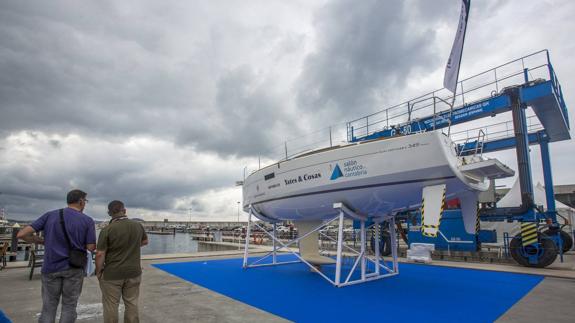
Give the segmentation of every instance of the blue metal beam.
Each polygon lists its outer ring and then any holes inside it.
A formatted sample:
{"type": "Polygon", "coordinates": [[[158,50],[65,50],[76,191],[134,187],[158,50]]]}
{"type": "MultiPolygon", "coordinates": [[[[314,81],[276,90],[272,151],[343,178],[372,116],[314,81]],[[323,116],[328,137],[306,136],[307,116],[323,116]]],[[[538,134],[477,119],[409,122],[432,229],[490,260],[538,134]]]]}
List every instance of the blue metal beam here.
{"type": "MultiPolygon", "coordinates": [[[[557,90],[552,81],[544,81],[544,82],[523,86],[520,91],[520,98],[523,103],[532,106],[544,127],[554,125],[549,136],[550,142],[568,139],[570,138],[567,112],[562,95],[558,94],[557,90]]],[[[361,137],[356,137],[351,127],[351,142],[365,141],[385,137],[392,137],[399,134],[406,135],[449,127],[450,111],[444,111],[434,116],[429,116],[412,120],[408,122],[361,137]]],[[[453,109],[451,116],[451,125],[456,125],[510,111],[511,103],[509,95],[503,94],[485,99],[472,104],[453,109]]],[[[514,143],[505,147],[511,148],[515,147],[514,143]]]]}
{"type": "Polygon", "coordinates": [[[556,208],[554,194],[553,182],[551,165],[549,149],[549,139],[545,133],[541,131],[540,136],[540,142],[542,163],[544,179],[546,197],[547,207],[547,212],[548,216],[552,218],[553,222],[556,223],[556,208]]]}
{"type": "MultiPolygon", "coordinates": [[[[483,100],[453,110],[451,116],[451,125],[459,124],[509,111],[511,106],[509,95],[504,94],[483,100]]],[[[352,135],[352,142],[362,141],[386,137],[392,137],[398,134],[409,134],[443,128],[449,126],[450,112],[446,110],[436,115],[412,120],[406,123],[390,129],[386,129],[376,132],[364,137],[356,137],[352,135]]]]}
{"type": "Polygon", "coordinates": [[[570,139],[568,116],[567,111],[561,103],[562,98],[557,95],[551,81],[545,81],[521,88],[520,93],[520,98],[523,103],[532,107],[542,125],[547,131],[548,138],[550,142],[570,139]]]}
{"type": "MultiPolygon", "coordinates": [[[[348,141],[353,142],[376,139],[383,137],[392,137],[400,134],[405,135],[438,129],[498,114],[511,110],[510,93],[519,90],[519,100],[521,104],[532,107],[541,123],[546,130],[550,142],[570,139],[568,113],[562,90],[550,60],[549,53],[546,49],[520,58],[478,74],[465,80],[466,81],[493,72],[495,76],[495,89],[491,89],[495,95],[484,98],[472,104],[464,104],[464,106],[436,113],[437,104],[445,107],[454,97],[435,95],[444,89],[440,89],[380,112],[357,119],[348,123],[348,141]],[[520,75],[519,73],[506,76],[502,78],[497,78],[497,70],[520,61],[523,67],[523,84],[505,88],[501,92],[497,82],[520,75]],[[540,54],[544,53],[546,57],[546,64],[535,66],[525,66],[525,58],[540,54]],[[415,119],[410,118],[415,111],[423,112],[425,108],[431,115],[415,119]],[[401,106],[406,106],[407,110],[399,114],[388,116],[389,109],[399,110],[401,106]],[[537,71],[539,78],[530,80],[531,71],[537,71]],[[408,121],[397,124],[396,120],[405,115],[408,121]],[[414,105],[424,102],[431,102],[424,106],[419,106],[414,111],[414,105]],[[377,115],[376,121],[369,122],[369,118],[377,115]],[[373,132],[373,127],[377,127],[376,132],[370,133],[370,125],[373,132]],[[390,117],[394,120],[394,124],[389,125],[390,117]],[[385,111],[385,119],[380,119],[384,116],[380,113],[385,111]],[[385,128],[380,128],[385,122],[385,128]]],[[[467,91],[470,92],[486,86],[493,85],[493,83],[489,83],[467,91]]],[[[459,95],[464,99],[463,80],[461,83],[462,91],[459,95]]]]}
{"type": "MultiPolygon", "coordinates": [[[[510,149],[516,147],[516,141],[514,137],[509,137],[495,140],[487,141],[483,142],[483,152],[485,153],[498,151],[510,149]]],[[[477,141],[472,141],[465,144],[458,145],[458,151],[464,150],[461,155],[470,155],[474,154],[477,141]]],[[[530,145],[539,144],[540,139],[538,133],[538,132],[528,134],[528,140],[530,145]]]]}

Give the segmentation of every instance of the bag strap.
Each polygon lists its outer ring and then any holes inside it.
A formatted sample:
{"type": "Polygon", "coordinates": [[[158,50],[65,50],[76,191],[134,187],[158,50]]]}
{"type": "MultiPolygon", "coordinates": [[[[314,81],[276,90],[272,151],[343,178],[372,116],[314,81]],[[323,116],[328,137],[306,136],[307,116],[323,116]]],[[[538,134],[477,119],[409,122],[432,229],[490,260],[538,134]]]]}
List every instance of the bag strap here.
{"type": "Polygon", "coordinates": [[[60,209],[59,211],[60,223],[64,232],[64,235],[66,239],[69,251],[70,250],[72,250],[72,245],[66,229],[65,223],[63,215],[63,209],[60,209]]]}

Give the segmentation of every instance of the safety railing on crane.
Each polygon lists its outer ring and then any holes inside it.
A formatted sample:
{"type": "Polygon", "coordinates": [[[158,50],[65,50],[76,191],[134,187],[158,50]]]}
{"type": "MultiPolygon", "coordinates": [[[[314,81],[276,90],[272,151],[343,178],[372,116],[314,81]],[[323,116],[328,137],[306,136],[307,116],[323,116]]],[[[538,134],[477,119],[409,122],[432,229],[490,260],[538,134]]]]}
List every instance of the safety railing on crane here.
{"type": "MultiPolygon", "coordinates": [[[[481,132],[483,133],[482,139],[483,143],[496,140],[513,137],[514,135],[513,121],[509,120],[484,126],[476,127],[458,131],[451,133],[451,139],[456,144],[465,146],[466,143],[474,141],[478,139],[478,133],[481,132]]],[[[527,117],[527,128],[529,133],[533,133],[544,129],[537,117],[535,115],[527,117]]]]}
{"type": "MultiPolygon", "coordinates": [[[[542,50],[511,61],[459,81],[457,92],[454,100],[453,94],[446,89],[439,89],[380,111],[351,121],[347,123],[348,141],[353,141],[387,129],[405,129],[409,132],[409,128],[404,128],[401,126],[417,122],[418,118],[440,115],[446,116],[444,112],[452,108],[448,102],[454,102],[454,107],[466,106],[501,94],[502,90],[510,86],[525,84],[526,74],[530,80],[550,80],[561,105],[564,114],[566,115],[566,107],[563,97],[562,90],[550,61],[548,50],[542,50]]],[[[433,120],[433,127],[438,120],[433,120]]]]}
{"type": "MultiPolygon", "coordinates": [[[[546,49],[545,51],[547,58],[549,68],[549,72],[550,80],[552,84],[554,90],[559,102],[559,104],[561,108],[564,115],[567,115],[567,108],[564,99],[561,86],[558,81],[557,76],[553,67],[550,60],[549,53],[546,49]]],[[[566,121],[569,126],[569,121],[566,117],[566,121]]]]}

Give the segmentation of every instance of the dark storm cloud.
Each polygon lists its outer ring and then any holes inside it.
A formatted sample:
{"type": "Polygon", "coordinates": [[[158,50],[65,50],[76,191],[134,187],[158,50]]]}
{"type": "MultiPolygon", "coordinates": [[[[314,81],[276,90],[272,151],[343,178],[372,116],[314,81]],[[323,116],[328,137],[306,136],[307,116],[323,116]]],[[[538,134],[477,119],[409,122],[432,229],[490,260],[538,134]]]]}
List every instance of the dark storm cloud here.
{"type": "Polygon", "coordinates": [[[192,211],[201,212],[205,211],[206,208],[204,204],[200,201],[196,199],[193,199],[190,204],[190,208],[192,211]]]}
{"type": "Polygon", "coordinates": [[[0,11],[0,111],[0,134],[30,129],[55,133],[80,133],[90,136],[118,138],[136,135],[151,135],[223,155],[249,155],[266,149],[273,136],[257,139],[271,126],[285,128],[292,123],[285,113],[289,103],[279,98],[276,92],[262,84],[253,87],[252,80],[257,81],[249,66],[243,67],[241,52],[232,60],[227,59],[235,52],[263,37],[275,37],[280,45],[287,42],[272,28],[246,27],[235,21],[219,21],[219,16],[207,17],[201,3],[186,8],[190,17],[184,20],[173,5],[150,4],[146,6],[115,2],[81,3],[64,1],[59,4],[52,2],[4,2],[0,11]],[[197,28],[185,24],[195,19],[207,25],[197,28]],[[266,127],[261,127],[263,120],[273,114],[278,114],[266,127]]]}
{"type": "Polygon", "coordinates": [[[291,114],[286,103],[282,101],[268,81],[259,78],[249,66],[242,66],[224,74],[218,81],[216,87],[215,103],[213,109],[201,119],[199,127],[182,128],[179,138],[179,142],[184,143],[193,142],[200,150],[209,149],[223,151],[240,156],[245,155],[257,156],[280,142],[289,131],[298,132],[296,117],[291,114]],[[195,141],[200,136],[203,140],[195,141]]]}
{"type": "MultiPolygon", "coordinates": [[[[352,106],[365,110],[372,107],[374,91],[401,85],[411,70],[431,65],[438,59],[430,48],[434,38],[433,27],[415,28],[418,7],[426,2],[416,2],[411,12],[405,3],[335,1],[316,11],[315,35],[318,49],[299,65],[309,43],[306,35],[289,26],[279,27],[269,23],[258,24],[230,10],[231,3],[208,5],[201,2],[181,4],[171,3],[116,1],[83,2],[67,1],[5,1],[0,4],[0,138],[17,137],[0,145],[0,149],[20,147],[16,163],[4,159],[0,165],[1,189],[16,209],[15,201],[26,200],[18,212],[25,214],[45,201],[49,205],[59,205],[68,189],[82,187],[101,205],[112,199],[121,199],[133,206],[151,210],[186,209],[179,201],[212,190],[230,186],[242,170],[234,158],[245,156],[278,157],[270,151],[287,138],[328,125],[319,111],[333,106],[332,112],[352,106]],[[152,145],[147,154],[126,151],[126,141],[133,137],[142,137],[177,145],[169,149],[152,145]],[[206,158],[212,151],[219,155],[220,163],[167,165],[174,159],[206,158]],[[189,149],[196,153],[172,156],[179,151],[189,149]],[[304,73],[293,83],[300,69],[304,73]]],[[[208,209],[205,200],[193,199],[188,202],[196,212],[208,209]]],[[[275,4],[269,9],[253,11],[259,22],[275,4]]],[[[227,207],[219,204],[219,212],[227,207]]]]}
{"type": "Polygon", "coordinates": [[[104,205],[111,199],[121,199],[133,206],[149,210],[171,210],[191,205],[195,213],[209,210],[209,201],[189,197],[232,186],[246,162],[238,160],[237,156],[258,155],[287,128],[294,128],[288,101],[279,97],[285,95],[273,87],[281,88],[268,73],[271,65],[257,58],[270,54],[275,62],[295,53],[302,36],[270,25],[255,25],[229,9],[230,3],[207,5],[201,2],[171,3],[116,1],[81,2],[69,1],[4,1],[0,5],[0,151],[1,203],[16,215],[38,214],[39,209],[61,206],[66,192],[73,188],[81,188],[89,192],[95,204],[104,205]],[[142,143],[146,153],[129,151],[126,144],[133,137],[150,139],[157,144],[142,143]],[[80,140],[69,140],[76,135],[80,140]]]}
{"type": "Polygon", "coordinates": [[[330,113],[336,115],[341,114],[349,116],[351,110],[354,116],[374,112],[377,97],[385,91],[395,91],[403,86],[415,70],[420,73],[434,71],[445,58],[439,56],[435,46],[436,38],[435,28],[444,16],[450,2],[457,11],[457,4],[449,1],[415,1],[353,1],[344,0],[330,2],[316,14],[315,24],[318,41],[316,52],[306,59],[300,81],[298,100],[300,107],[307,109],[329,109],[330,113]]]}
{"type": "Polygon", "coordinates": [[[89,136],[116,138],[141,135],[153,136],[205,151],[213,151],[223,156],[256,156],[309,127],[322,128],[324,121],[341,122],[351,115],[340,111],[355,109],[354,116],[373,109],[377,96],[404,84],[413,71],[434,69],[443,58],[438,56],[433,47],[437,19],[443,17],[441,8],[458,7],[447,1],[432,5],[427,1],[334,1],[317,10],[315,17],[317,51],[306,58],[302,75],[293,87],[268,73],[280,56],[304,50],[301,35],[282,32],[272,26],[255,27],[236,19],[230,19],[230,14],[217,15],[201,2],[184,5],[106,1],[98,2],[14,2],[3,2],[0,12],[0,104],[0,134],[27,129],[55,133],[80,133],[89,136]],[[277,44],[269,50],[273,59],[263,66],[256,58],[246,61],[253,48],[277,44]],[[328,109],[336,117],[326,121],[322,114],[315,122],[300,122],[301,114],[328,109]]]}
{"type": "MultiPolygon", "coordinates": [[[[105,215],[105,204],[112,199],[123,199],[131,207],[183,215],[190,209],[203,214],[235,215],[238,189],[231,186],[241,177],[243,167],[261,154],[271,159],[282,153],[284,140],[309,133],[352,119],[406,99],[405,87],[420,94],[434,88],[416,89],[418,85],[438,84],[429,75],[442,75],[460,9],[460,0],[327,1],[319,5],[312,1],[116,1],[0,1],[0,193],[0,203],[22,216],[61,206],[67,190],[78,187],[89,192],[97,211],[105,215]]],[[[522,55],[526,47],[559,44],[562,87],[569,90],[572,69],[569,32],[572,28],[569,2],[546,3],[487,0],[473,2],[464,62],[466,71],[475,64],[484,69],[488,63],[500,64],[499,56],[522,55]],[[530,23],[536,11],[540,23],[530,23]],[[530,35],[532,42],[516,35],[530,35]]],[[[288,150],[296,144],[288,140],[288,150]]]]}
{"type": "MultiPolygon", "coordinates": [[[[0,204],[4,204],[11,213],[23,216],[33,211],[40,212],[37,207],[43,200],[48,206],[58,205],[62,206],[67,191],[74,188],[79,188],[89,193],[91,202],[96,205],[106,205],[110,200],[119,199],[134,207],[159,211],[172,210],[177,202],[210,190],[233,186],[233,180],[240,177],[240,169],[231,162],[219,159],[213,156],[196,153],[190,150],[177,149],[168,142],[149,139],[143,139],[115,144],[108,141],[85,139],[75,136],[62,137],[55,139],[41,134],[21,133],[1,142],[7,153],[0,156],[0,193],[0,204]],[[59,143],[56,149],[52,144],[55,140],[59,143]]],[[[192,203],[195,211],[201,212],[204,206],[192,203]]]]}

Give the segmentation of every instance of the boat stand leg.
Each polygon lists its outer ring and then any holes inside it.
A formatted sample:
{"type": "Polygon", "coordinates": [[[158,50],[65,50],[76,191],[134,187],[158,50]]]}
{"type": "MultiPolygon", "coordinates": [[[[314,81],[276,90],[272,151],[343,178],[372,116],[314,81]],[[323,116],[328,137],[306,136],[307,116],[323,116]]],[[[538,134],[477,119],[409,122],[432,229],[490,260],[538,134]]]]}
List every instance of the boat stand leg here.
{"type": "Polygon", "coordinates": [[[398,249],[397,243],[395,225],[395,215],[388,220],[388,221],[390,236],[392,254],[393,262],[393,271],[394,273],[398,273],[398,264],[397,247],[398,249]]]}
{"type": "Polygon", "coordinates": [[[252,213],[252,209],[250,205],[249,217],[248,219],[248,223],[246,231],[245,244],[244,255],[243,264],[243,268],[246,268],[249,254],[249,247],[250,235],[251,227],[252,213]]]}
{"type": "Polygon", "coordinates": [[[375,223],[374,225],[375,233],[374,231],[375,237],[375,263],[376,261],[375,268],[375,272],[378,276],[380,273],[380,231],[379,233],[380,227],[380,223],[375,223]]]}
{"type": "Polygon", "coordinates": [[[340,209],[339,222],[337,245],[337,255],[335,277],[333,284],[338,287],[342,287],[390,277],[398,274],[397,255],[397,240],[395,240],[395,217],[390,217],[386,219],[391,222],[389,228],[390,233],[393,237],[391,244],[393,251],[393,266],[388,266],[380,259],[381,255],[381,251],[379,247],[379,235],[381,231],[379,227],[384,218],[375,219],[376,225],[376,247],[376,256],[374,260],[367,256],[367,228],[365,224],[367,220],[366,216],[356,213],[342,203],[334,203],[334,208],[340,209]],[[361,227],[361,250],[358,251],[348,246],[343,244],[343,218],[347,216],[360,221],[361,227]],[[344,282],[341,278],[342,256],[343,248],[349,249],[357,255],[357,257],[344,282]],[[361,269],[360,278],[353,280],[350,279],[355,272],[356,268],[360,271],[361,269]],[[375,271],[367,273],[368,268],[367,261],[375,266],[375,271]],[[383,268],[386,272],[381,274],[383,268]]]}
{"type": "Polygon", "coordinates": [[[339,219],[338,234],[337,249],[336,266],[335,281],[335,285],[338,286],[340,285],[341,273],[342,258],[343,240],[344,212],[340,210],[339,219]]]}
{"type": "Polygon", "coordinates": [[[360,222],[361,226],[361,238],[360,236],[361,242],[361,251],[360,249],[361,255],[361,279],[364,280],[366,279],[366,235],[365,220],[361,220],[360,222]]]}
{"type": "MultiPolygon", "coordinates": [[[[277,260],[276,254],[277,256],[276,247],[276,240],[274,239],[272,239],[272,246],[273,250],[272,259],[273,264],[276,264],[277,260]]],[[[274,221],[273,226],[273,236],[276,237],[276,227],[277,225],[274,221]]]]}

